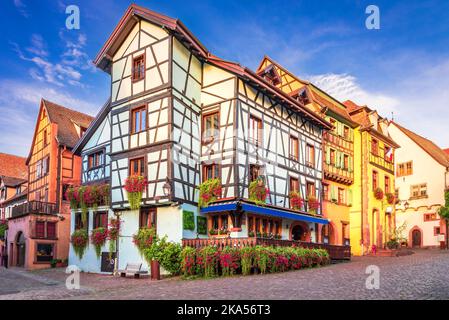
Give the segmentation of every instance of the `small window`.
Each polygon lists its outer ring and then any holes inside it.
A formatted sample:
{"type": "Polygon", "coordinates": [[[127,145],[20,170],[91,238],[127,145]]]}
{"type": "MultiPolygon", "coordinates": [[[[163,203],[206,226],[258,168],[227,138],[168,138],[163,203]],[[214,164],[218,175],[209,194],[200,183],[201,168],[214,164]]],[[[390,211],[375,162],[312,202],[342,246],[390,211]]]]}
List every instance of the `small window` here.
{"type": "Polygon", "coordinates": [[[250,167],[250,182],[257,180],[259,177],[263,176],[262,170],[261,166],[253,164],[251,164],[250,167]]]}
{"type": "Polygon", "coordinates": [[[375,191],[378,187],[379,186],[378,183],[378,173],[375,171],[373,171],[372,174],[372,181],[373,191],[375,191]]]}
{"type": "Polygon", "coordinates": [[[329,200],[329,185],[327,184],[323,184],[323,189],[322,189],[323,194],[322,197],[323,195],[323,200],[329,200]]]}
{"type": "Polygon", "coordinates": [[[94,229],[102,227],[103,228],[107,228],[108,224],[108,213],[106,212],[96,212],[94,215],[93,227],[94,229]]]}
{"type": "Polygon", "coordinates": [[[35,226],[35,237],[40,239],[45,238],[45,222],[43,221],[36,221],[35,226]]]}
{"type": "Polygon", "coordinates": [[[219,138],[219,112],[216,112],[204,115],[203,114],[202,131],[202,141],[206,144],[211,142],[219,138]]]}
{"type": "Polygon", "coordinates": [[[345,139],[349,140],[349,127],[345,126],[344,125],[343,135],[345,139]]]}
{"type": "Polygon", "coordinates": [[[206,165],[203,165],[203,182],[207,180],[212,179],[220,178],[219,165],[217,164],[210,164],[206,165]]]}
{"type": "Polygon", "coordinates": [[[291,136],[290,137],[290,159],[292,159],[298,161],[299,159],[299,141],[297,137],[291,136]]]}
{"type": "Polygon", "coordinates": [[[133,59],[132,82],[133,81],[139,81],[145,78],[145,66],[144,55],[141,55],[134,58],[133,59]]]}
{"type": "Polygon", "coordinates": [[[101,166],[102,164],[103,166],[103,161],[104,155],[103,151],[100,151],[89,155],[88,158],[88,169],[96,168],[101,166]]]}
{"type": "Polygon", "coordinates": [[[306,165],[313,168],[314,166],[315,168],[315,150],[314,146],[307,144],[306,149],[306,165]]]}
{"type": "Polygon", "coordinates": [[[132,119],[131,132],[133,134],[138,133],[144,131],[147,127],[147,123],[146,119],[147,117],[146,106],[142,106],[131,111],[131,121],[132,119]]]}
{"type": "Polygon", "coordinates": [[[156,211],[155,209],[147,208],[143,208],[140,210],[139,219],[139,228],[145,228],[143,227],[152,228],[156,228],[157,222],[156,220],[157,216],[156,211]]]}
{"type": "Polygon", "coordinates": [[[371,153],[375,155],[378,155],[378,141],[376,139],[372,139],[371,142],[371,153]]]}
{"type": "Polygon", "coordinates": [[[312,182],[307,182],[307,196],[310,197],[310,196],[315,197],[316,195],[315,188],[315,184],[312,182]]]}
{"type": "Polygon", "coordinates": [[[290,177],[290,192],[296,191],[297,193],[299,190],[299,180],[296,178],[290,177]]]}
{"type": "Polygon", "coordinates": [[[405,175],[405,164],[401,163],[403,164],[398,164],[397,169],[397,176],[400,177],[405,175]]]}
{"type": "Polygon", "coordinates": [[[343,163],[344,167],[343,168],[344,170],[348,170],[349,168],[349,156],[345,154],[343,157],[344,157],[344,161],[343,163]]]}
{"type": "Polygon", "coordinates": [[[52,244],[44,244],[38,243],[37,245],[36,258],[36,262],[50,262],[52,259],[53,261],[54,253],[54,245],[52,244]]]}
{"type": "Polygon", "coordinates": [[[334,166],[336,162],[336,151],[334,149],[330,149],[330,164],[334,166]]]}
{"type": "Polygon", "coordinates": [[[46,157],[42,160],[42,175],[44,176],[48,174],[49,172],[49,160],[50,160],[48,156],[46,157]]]}
{"type": "Polygon", "coordinates": [[[407,162],[406,165],[406,175],[412,175],[413,173],[413,165],[411,161],[409,162],[407,162]]]}
{"type": "Polygon", "coordinates": [[[251,115],[250,117],[249,132],[249,141],[256,146],[261,146],[262,144],[262,120],[256,117],[251,115]]]}
{"type": "Polygon", "coordinates": [[[434,235],[436,236],[440,234],[440,227],[434,227],[434,235]]]}
{"type": "Polygon", "coordinates": [[[141,158],[139,158],[130,160],[130,162],[129,175],[131,176],[135,175],[140,176],[145,176],[145,162],[143,157],[141,158]]]}
{"type": "Polygon", "coordinates": [[[36,163],[36,178],[40,178],[42,175],[42,161],[40,160],[39,159],[36,163]]]}
{"type": "Polygon", "coordinates": [[[56,239],[56,223],[54,222],[47,222],[47,238],[50,239],[56,239]]]}
{"type": "Polygon", "coordinates": [[[338,188],[338,204],[344,204],[346,203],[345,194],[345,189],[341,188],[338,188]]]}
{"type": "Polygon", "coordinates": [[[427,185],[425,184],[422,184],[418,185],[412,185],[411,188],[411,196],[412,198],[427,197],[427,185]]]}
{"type": "Polygon", "coordinates": [[[390,178],[387,176],[385,176],[385,193],[389,193],[390,191],[390,178]]]}

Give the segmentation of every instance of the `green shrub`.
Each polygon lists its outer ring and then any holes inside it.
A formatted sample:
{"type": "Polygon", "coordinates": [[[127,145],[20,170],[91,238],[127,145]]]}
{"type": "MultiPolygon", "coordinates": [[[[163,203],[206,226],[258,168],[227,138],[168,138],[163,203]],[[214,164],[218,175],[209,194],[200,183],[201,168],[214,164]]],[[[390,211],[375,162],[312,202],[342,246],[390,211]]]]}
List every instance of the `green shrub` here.
{"type": "Polygon", "coordinates": [[[245,275],[249,275],[253,266],[253,261],[255,253],[255,251],[253,247],[243,247],[240,251],[241,262],[242,274],[245,275]]]}
{"type": "Polygon", "coordinates": [[[207,218],[202,216],[197,216],[197,230],[198,234],[203,235],[207,235],[207,218]]]}
{"type": "Polygon", "coordinates": [[[189,230],[194,231],[195,229],[194,213],[190,211],[183,211],[183,229],[185,230],[189,230]]]}
{"type": "Polygon", "coordinates": [[[204,277],[209,278],[214,277],[217,273],[218,253],[217,248],[211,246],[207,246],[202,248],[199,250],[199,256],[201,257],[201,261],[204,277]]]}

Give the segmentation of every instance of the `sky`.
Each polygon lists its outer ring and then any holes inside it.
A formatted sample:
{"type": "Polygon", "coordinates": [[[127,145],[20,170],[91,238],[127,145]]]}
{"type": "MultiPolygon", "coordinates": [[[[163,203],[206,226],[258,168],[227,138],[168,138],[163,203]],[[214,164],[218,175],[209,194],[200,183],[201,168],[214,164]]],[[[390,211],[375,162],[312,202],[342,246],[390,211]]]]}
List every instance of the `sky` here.
{"type": "MultiPolygon", "coordinates": [[[[446,128],[449,112],[449,1],[363,1],[359,0],[319,1],[231,0],[223,1],[188,0],[140,1],[135,2],[150,9],[181,20],[210,51],[222,58],[256,69],[264,54],[269,56],[303,79],[309,80],[341,101],[349,99],[377,110],[383,116],[392,119],[443,147],[449,147],[449,132],[446,128]],[[379,7],[380,29],[367,29],[365,23],[369,15],[365,11],[371,3],[379,7]]],[[[0,151],[27,156],[30,147],[41,97],[73,109],[95,115],[110,95],[110,76],[93,66],[92,61],[131,2],[123,1],[2,0],[0,6],[0,102],[0,151]],[[66,7],[75,4],[80,10],[80,30],[66,29],[66,7]]]]}

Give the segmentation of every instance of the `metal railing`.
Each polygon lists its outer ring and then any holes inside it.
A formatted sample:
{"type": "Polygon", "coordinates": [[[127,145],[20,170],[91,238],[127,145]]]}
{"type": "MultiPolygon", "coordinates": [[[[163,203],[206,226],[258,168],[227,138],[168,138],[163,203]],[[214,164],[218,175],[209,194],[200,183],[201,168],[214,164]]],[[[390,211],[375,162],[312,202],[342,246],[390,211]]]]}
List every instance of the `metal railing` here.
{"type": "Polygon", "coordinates": [[[55,203],[42,202],[38,201],[31,201],[24,203],[12,208],[11,217],[13,218],[23,216],[29,214],[43,214],[56,215],[57,213],[57,208],[55,203]]]}

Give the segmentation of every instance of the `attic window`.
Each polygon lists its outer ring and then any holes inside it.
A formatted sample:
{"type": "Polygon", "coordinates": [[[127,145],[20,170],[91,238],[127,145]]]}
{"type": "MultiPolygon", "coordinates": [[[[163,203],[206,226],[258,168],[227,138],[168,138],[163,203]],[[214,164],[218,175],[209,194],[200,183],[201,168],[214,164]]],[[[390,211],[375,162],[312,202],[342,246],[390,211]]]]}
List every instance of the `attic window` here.
{"type": "Polygon", "coordinates": [[[134,58],[133,59],[132,79],[132,81],[139,81],[145,78],[145,64],[144,55],[141,55],[134,58]]]}
{"type": "Polygon", "coordinates": [[[276,70],[273,65],[270,65],[258,73],[259,76],[263,78],[267,81],[274,85],[277,85],[281,83],[281,80],[276,70]]]}
{"type": "Polygon", "coordinates": [[[82,137],[87,130],[88,129],[84,127],[80,127],[80,137],[82,137]]]}
{"type": "Polygon", "coordinates": [[[304,105],[311,103],[311,102],[305,89],[304,87],[301,91],[301,89],[296,93],[292,94],[292,98],[293,98],[304,105]]]}

